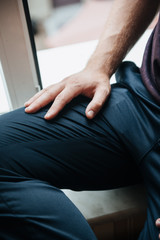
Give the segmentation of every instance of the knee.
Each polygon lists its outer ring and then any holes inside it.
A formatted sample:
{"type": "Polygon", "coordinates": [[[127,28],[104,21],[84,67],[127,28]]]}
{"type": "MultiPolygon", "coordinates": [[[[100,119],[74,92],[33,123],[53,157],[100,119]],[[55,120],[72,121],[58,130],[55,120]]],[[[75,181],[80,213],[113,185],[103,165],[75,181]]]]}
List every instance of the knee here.
{"type": "MultiPolygon", "coordinates": [[[[22,227],[21,231],[25,234],[23,230],[25,230],[27,225],[28,230],[26,234],[30,234],[32,229],[32,237],[30,236],[26,239],[54,239],[54,237],[57,239],[84,239],[88,240],[92,239],[96,240],[94,235],[88,224],[76,207],[72,203],[64,194],[62,191],[44,182],[33,180],[27,180],[25,181],[14,182],[9,182],[0,184],[0,192],[3,192],[3,199],[8,207],[11,213],[12,213],[8,220],[11,225],[12,221],[14,225],[18,219],[22,219],[21,223],[22,227]],[[15,216],[13,220],[13,215],[15,216]]],[[[24,237],[20,239],[25,239],[24,237]]]]}

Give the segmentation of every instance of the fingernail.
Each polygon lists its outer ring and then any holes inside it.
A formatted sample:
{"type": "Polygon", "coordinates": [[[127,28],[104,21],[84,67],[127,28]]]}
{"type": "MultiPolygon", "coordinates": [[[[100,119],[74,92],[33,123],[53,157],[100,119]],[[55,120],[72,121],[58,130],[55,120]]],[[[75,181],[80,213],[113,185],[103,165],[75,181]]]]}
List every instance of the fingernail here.
{"type": "Polygon", "coordinates": [[[87,115],[89,115],[87,116],[93,118],[95,113],[94,112],[93,110],[90,110],[87,115]]]}
{"type": "Polygon", "coordinates": [[[25,111],[31,110],[31,109],[30,105],[29,107],[27,107],[26,106],[25,111]]]}
{"type": "Polygon", "coordinates": [[[24,106],[27,106],[28,104],[28,102],[26,102],[25,101],[24,106]]]}
{"type": "Polygon", "coordinates": [[[48,113],[44,116],[44,118],[48,118],[52,115],[49,113],[48,113]]]}

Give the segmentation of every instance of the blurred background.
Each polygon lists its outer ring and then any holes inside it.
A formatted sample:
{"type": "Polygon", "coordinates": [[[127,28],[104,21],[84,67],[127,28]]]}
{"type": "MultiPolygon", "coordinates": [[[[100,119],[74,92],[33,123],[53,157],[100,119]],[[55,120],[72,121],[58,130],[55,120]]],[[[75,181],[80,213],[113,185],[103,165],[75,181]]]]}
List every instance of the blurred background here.
{"type": "MultiPolygon", "coordinates": [[[[51,81],[53,82],[52,76],[59,81],[59,79],[63,77],[60,74],[67,76],[68,72],[73,72],[78,68],[81,63],[78,59],[84,59],[84,63],[90,54],[89,52],[95,47],[88,41],[95,40],[99,38],[109,14],[114,0],[28,0],[29,9],[32,25],[36,48],[39,56],[38,60],[42,60],[39,64],[43,86],[48,85],[51,81]],[[83,49],[74,47],[71,49],[76,52],[71,54],[70,48],[58,48],[56,52],[52,51],[54,48],[71,45],[77,43],[83,43],[88,42],[83,49]],[[50,73],[55,65],[55,72],[50,73]],[[45,51],[40,51],[49,49],[49,52],[45,51]],[[66,58],[70,55],[70,59],[66,58]],[[71,64],[68,63],[69,60],[71,64]]],[[[0,61],[0,114],[6,112],[10,111],[10,107],[7,86],[0,61]]],[[[157,16],[149,27],[152,29],[155,25],[157,21],[157,16]]]]}
{"type": "Polygon", "coordinates": [[[110,10],[113,0],[28,0],[29,7],[35,39],[37,50],[39,50],[57,47],[91,40],[98,39],[100,34],[101,33],[110,10]]]}

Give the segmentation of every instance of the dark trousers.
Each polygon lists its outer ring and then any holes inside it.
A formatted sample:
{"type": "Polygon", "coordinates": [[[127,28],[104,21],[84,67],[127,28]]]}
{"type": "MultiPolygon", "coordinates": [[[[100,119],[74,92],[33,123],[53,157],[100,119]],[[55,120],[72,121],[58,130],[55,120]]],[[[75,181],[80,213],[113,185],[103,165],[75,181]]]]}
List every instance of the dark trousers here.
{"type": "Polygon", "coordinates": [[[9,240],[25,240],[37,239],[56,240],[60,239],[77,240],[92,240],[96,239],[87,222],[78,210],[60,189],[65,188],[76,190],[100,190],[111,189],[134,184],[140,181],[142,177],[148,191],[148,213],[146,223],[140,236],[140,240],[158,239],[158,232],[154,223],[156,218],[160,216],[160,108],[144,87],[137,67],[132,63],[127,62],[122,64],[117,73],[117,79],[118,83],[113,85],[111,95],[102,110],[94,120],[87,120],[84,113],[89,99],[82,96],[78,97],[66,106],[59,116],[50,121],[43,120],[49,106],[34,114],[26,114],[22,108],[0,116],[0,239],[9,240]]]}

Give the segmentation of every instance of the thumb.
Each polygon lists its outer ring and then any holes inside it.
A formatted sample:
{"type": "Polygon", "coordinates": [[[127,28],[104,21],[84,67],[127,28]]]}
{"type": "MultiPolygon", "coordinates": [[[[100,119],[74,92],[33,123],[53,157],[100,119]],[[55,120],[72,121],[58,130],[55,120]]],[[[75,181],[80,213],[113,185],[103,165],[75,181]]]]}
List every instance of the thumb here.
{"type": "Polygon", "coordinates": [[[86,109],[86,115],[88,119],[91,119],[95,117],[96,115],[101,109],[110,93],[110,84],[109,87],[102,88],[102,87],[97,89],[94,95],[92,100],[89,104],[86,109]]]}
{"type": "Polygon", "coordinates": [[[158,218],[155,223],[156,225],[156,227],[160,228],[160,218],[158,218]]]}

